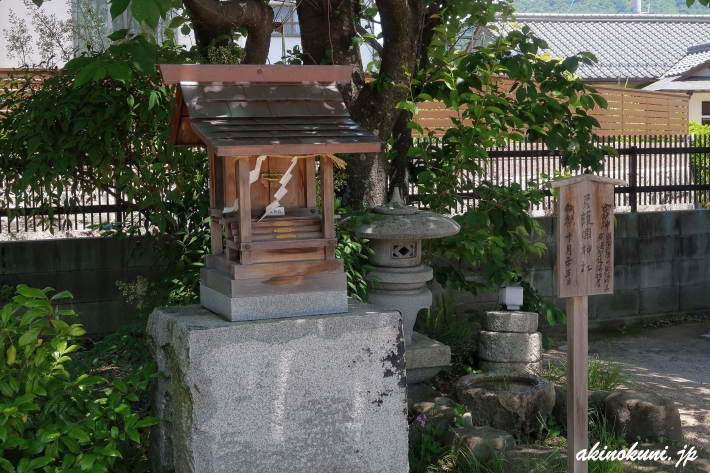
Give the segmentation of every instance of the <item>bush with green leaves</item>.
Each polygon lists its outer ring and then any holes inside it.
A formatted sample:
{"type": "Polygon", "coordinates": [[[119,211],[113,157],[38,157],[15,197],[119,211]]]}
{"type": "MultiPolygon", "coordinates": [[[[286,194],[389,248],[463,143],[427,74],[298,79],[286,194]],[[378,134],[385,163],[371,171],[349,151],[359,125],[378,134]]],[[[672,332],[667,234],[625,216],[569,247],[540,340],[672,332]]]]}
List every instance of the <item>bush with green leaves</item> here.
{"type": "Polygon", "coordinates": [[[60,292],[50,298],[51,288],[42,290],[19,285],[13,300],[4,306],[0,315],[0,470],[11,472],[108,472],[147,471],[148,464],[139,445],[147,441],[147,427],[159,422],[158,418],[144,417],[134,411],[133,405],[146,390],[155,369],[155,364],[145,365],[123,380],[117,379],[110,383],[103,377],[84,374],[73,376],[68,367],[71,353],[79,349],[77,338],[85,333],[81,325],[67,323],[75,314],[73,310],[55,309],[55,304],[73,297],[67,292],[60,292]]]}
{"type": "MultiPolygon", "coordinates": [[[[534,239],[543,232],[530,215],[531,208],[542,201],[543,192],[534,182],[505,185],[495,185],[485,180],[485,163],[490,159],[489,150],[525,140],[544,142],[549,150],[559,150],[562,165],[571,170],[602,171],[605,154],[614,153],[610,147],[594,145],[594,128],[600,124],[589,112],[595,107],[606,107],[606,100],[574,74],[580,64],[594,64],[595,58],[586,52],[560,61],[544,55],[546,44],[524,27],[463,52],[456,45],[462,21],[484,21],[472,14],[463,19],[455,8],[442,11],[442,22],[435,30],[435,37],[429,52],[430,64],[411,80],[412,98],[396,106],[416,116],[418,102],[431,100],[443,103],[453,114],[450,127],[439,137],[432,130],[426,131],[414,120],[408,124],[419,136],[407,154],[417,160],[414,176],[422,203],[426,209],[441,213],[450,213],[461,226],[461,233],[450,237],[425,242],[425,260],[435,262],[435,277],[440,284],[472,292],[496,290],[504,284],[521,283],[528,276],[525,263],[533,255],[539,256],[547,247],[534,239]],[[476,197],[477,205],[470,205],[465,197],[476,197]]],[[[524,308],[544,313],[551,323],[564,321],[563,313],[528,285],[530,295],[524,308]]]]}
{"type": "Polygon", "coordinates": [[[115,222],[102,226],[106,233],[118,236],[142,235],[151,239],[151,248],[137,247],[134,254],[144,251],[155,252],[158,285],[151,286],[144,297],[148,302],[146,311],[159,304],[188,304],[197,301],[201,258],[209,248],[207,178],[207,155],[202,149],[174,148],[169,142],[169,127],[174,101],[174,88],[163,85],[155,66],[155,62],[183,62],[193,60],[185,51],[169,46],[159,47],[138,36],[129,41],[114,45],[104,52],[79,57],[69,62],[62,70],[56,71],[39,84],[30,75],[7,82],[4,91],[0,92],[0,110],[8,110],[0,119],[0,189],[0,208],[24,207],[47,209],[56,222],[52,209],[62,208],[68,211],[80,204],[79,198],[99,189],[114,197],[117,204],[125,204],[130,212],[143,215],[142,225],[115,222]]]}

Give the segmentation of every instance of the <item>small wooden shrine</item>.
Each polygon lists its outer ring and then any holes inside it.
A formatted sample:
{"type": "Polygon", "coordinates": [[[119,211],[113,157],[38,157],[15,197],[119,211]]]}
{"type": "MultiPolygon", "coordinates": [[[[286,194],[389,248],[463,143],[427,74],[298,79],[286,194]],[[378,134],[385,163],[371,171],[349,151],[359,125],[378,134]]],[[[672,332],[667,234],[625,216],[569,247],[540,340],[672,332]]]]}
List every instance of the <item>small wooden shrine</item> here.
{"type": "Polygon", "coordinates": [[[160,65],[164,83],[177,85],[170,137],[171,143],[177,146],[206,145],[209,155],[209,178],[211,233],[211,255],[207,256],[202,274],[201,304],[231,321],[347,312],[346,279],[342,260],[335,259],[333,165],[345,166],[333,153],[381,152],[383,141],[351,120],[336,84],[349,82],[353,68],[346,66],[181,65],[160,65]],[[316,168],[320,171],[322,212],[318,210],[316,168]]]}

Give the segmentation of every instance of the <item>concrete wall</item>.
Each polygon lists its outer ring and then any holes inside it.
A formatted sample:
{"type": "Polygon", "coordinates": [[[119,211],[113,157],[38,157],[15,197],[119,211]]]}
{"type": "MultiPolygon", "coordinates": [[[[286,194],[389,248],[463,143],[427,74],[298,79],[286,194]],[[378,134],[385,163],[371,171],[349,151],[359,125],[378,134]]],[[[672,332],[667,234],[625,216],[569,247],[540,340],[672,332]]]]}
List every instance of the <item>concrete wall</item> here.
{"type": "Polygon", "coordinates": [[[149,250],[138,261],[130,262],[131,252],[137,240],[131,239],[98,238],[75,238],[9,242],[0,242],[0,285],[14,286],[21,284],[40,288],[51,287],[58,291],[68,290],[74,295],[73,309],[81,314],[81,321],[88,333],[109,333],[117,330],[132,317],[134,306],[125,302],[123,296],[116,286],[116,281],[135,282],[138,275],[144,274],[152,262],[149,250]]]}
{"type": "MultiPolygon", "coordinates": [[[[612,327],[642,323],[649,320],[668,316],[710,311],[710,210],[684,210],[675,211],[617,214],[615,232],[614,295],[589,296],[589,327],[612,327]]],[[[547,298],[564,311],[565,307],[564,299],[555,298],[557,284],[555,270],[557,246],[556,239],[556,217],[541,217],[536,219],[547,234],[542,240],[548,247],[548,251],[540,258],[530,259],[531,283],[547,298]]],[[[457,300],[462,304],[459,309],[469,308],[490,309],[497,305],[498,293],[474,297],[463,295],[457,300]]]]}
{"type": "MultiPolygon", "coordinates": [[[[590,326],[623,326],[670,315],[710,311],[710,210],[687,210],[616,215],[615,246],[615,283],[613,295],[589,296],[590,326]]],[[[50,285],[58,291],[68,290],[74,294],[74,309],[82,313],[82,321],[89,333],[108,333],[116,330],[131,317],[134,307],[126,302],[116,286],[116,281],[134,282],[138,275],[144,274],[151,262],[149,251],[136,262],[128,262],[135,240],[119,240],[108,238],[69,238],[51,240],[0,242],[0,286],[23,284],[42,288],[50,285]]],[[[556,217],[542,217],[537,219],[548,235],[541,240],[549,247],[544,256],[530,261],[531,280],[541,293],[564,310],[564,300],[554,297],[557,287],[554,270],[556,250],[556,217]]],[[[465,293],[456,298],[460,310],[471,307],[483,309],[494,308],[497,303],[497,293],[473,297],[465,293]]]]}

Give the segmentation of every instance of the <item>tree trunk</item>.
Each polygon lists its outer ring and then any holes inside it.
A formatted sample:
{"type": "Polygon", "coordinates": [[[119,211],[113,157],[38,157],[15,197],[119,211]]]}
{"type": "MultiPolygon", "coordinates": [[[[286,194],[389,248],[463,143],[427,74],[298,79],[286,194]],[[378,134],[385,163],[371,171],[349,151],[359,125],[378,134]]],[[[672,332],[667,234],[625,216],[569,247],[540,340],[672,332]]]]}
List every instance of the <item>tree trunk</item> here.
{"type": "MultiPolygon", "coordinates": [[[[421,33],[425,15],[425,3],[419,0],[377,0],[383,36],[383,49],[379,73],[382,83],[360,86],[361,81],[355,76],[351,86],[360,88],[359,94],[353,90],[345,99],[353,119],[385,141],[389,139],[400,111],[395,105],[407,98],[408,88],[395,87],[395,84],[409,84],[410,78],[406,74],[415,71],[421,33]]],[[[356,0],[345,0],[338,2],[327,0],[313,0],[300,3],[298,11],[304,52],[315,64],[327,57],[325,50],[331,50],[335,64],[352,64],[357,50],[351,39],[357,32],[355,20],[360,3],[356,0]],[[339,14],[334,14],[335,8],[339,8],[339,14]]],[[[385,153],[352,155],[348,161],[348,181],[342,195],[344,203],[349,205],[371,207],[385,202],[388,172],[388,165],[385,153]]],[[[360,69],[353,76],[361,74],[360,69]]]]}
{"type": "Polygon", "coordinates": [[[392,131],[393,139],[393,143],[392,147],[395,154],[390,167],[389,180],[390,188],[398,187],[403,198],[409,195],[409,183],[411,175],[411,160],[408,155],[408,151],[413,145],[412,130],[407,127],[408,123],[412,118],[411,112],[407,110],[401,110],[392,131]]]}
{"type": "MultiPolygon", "coordinates": [[[[389,178],[390,188],[398,187],[403,198],[409,195],[409,184],[413,171],[413,165],[408,153],[414,142],[412,135],[412,130],[407,127],[408,123],[413,119],[412,114],[407,110],[401,110],[393,129],[393,149],[394,155],[391,166],[389,178]]],[[[415,74],[426,69],[429,63],[428,49],[434,35],[434,28],[441,23],[439,15],[446,2],[432,3],[428,5],[418,53],[419,58],[415,74]]],[[[422,85],[412,85],[412,95],[415,99],[421,92],[422,85]]]]}
{"type": "MultiPolygon", "coordinates": [[[[183,0],[184,6],[191,12],[197,45],[205,47],[220,36],[230,37],[234,28],[245,27],[248,32],[245,48],[246,56],[243,62],[247,64],[264,64],[268,58],[274,14],[273,10],[268,4],[264,4],[259,0],[232,0],[223,2],[218,0],[183,0]]],[[[222,40],[216,44],[225,45],[228,40],[222,40]]]]}

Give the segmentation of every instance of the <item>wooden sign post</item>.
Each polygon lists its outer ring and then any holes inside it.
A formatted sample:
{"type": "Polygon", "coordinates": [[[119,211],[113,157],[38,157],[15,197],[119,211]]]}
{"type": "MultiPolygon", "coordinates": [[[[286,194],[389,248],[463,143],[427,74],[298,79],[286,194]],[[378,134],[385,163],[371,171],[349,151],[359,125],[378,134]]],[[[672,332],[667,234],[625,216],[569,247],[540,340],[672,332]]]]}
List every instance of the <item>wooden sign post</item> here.
{"type": "Polygon", "coordinates": [[[588,463],[576,459],[577,452],[588,447],[588,295],[613,294],[614,256],[613,218],[614,210],[614,185],[625,185],[625,181],[585,174],[549,183],[551,188],[558,188],[558,222],[557,231],[558,253],[557,263],[558,297],[566,299],[568,361],[567,394],[568,472],[583,473],[588,472],[588,463]]]}

